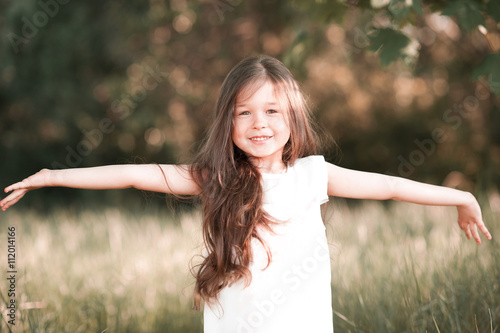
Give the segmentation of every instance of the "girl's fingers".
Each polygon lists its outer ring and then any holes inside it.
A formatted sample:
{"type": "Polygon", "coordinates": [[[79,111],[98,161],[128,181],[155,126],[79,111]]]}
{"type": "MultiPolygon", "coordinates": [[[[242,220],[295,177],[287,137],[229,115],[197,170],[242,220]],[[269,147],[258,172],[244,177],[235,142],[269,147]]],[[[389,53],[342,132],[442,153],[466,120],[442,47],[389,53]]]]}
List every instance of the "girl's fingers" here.
{"type": "Polygon", "coordinates": [[[473,224],[470,228],[472,232],[472,234],[474,238],[477,243],[477,244],[481,244],[481,240],[479,234],[477,230],[477,228],[476,224],[473,224]]]}
{"type": "Polygon", "coordinates": [[[28,190],[22,190],[20,191],[15,191],[2,200],[0,202],[0,208],[4,211],[13,205],[17,202],[24,196],[27,191],[28,190]]]}
{"type": "Polygon", "coordinates": [[[29,185],[31,184],[26,183],[23,181],[11,185],[5,188],[5,193],[7,193],[16,190],[21,189],[25,189],[31,186],[29,185]]]}
{"type": "Polygon", "coordinates": [[[3,211],[4,211],[11,206],[9,204],[10,201],[8,197],[4,199],[5,200],[0,201],[0,206],[3,211]]]}
{"type": "Polygon", "coordinates": [[[11,200],[11,195],[8,196],[2,200],[0,202],[0,206],[3,208],[4,207],[8,208],[9,204],[11,200]]]}
{"type": "Polygon", "coordinates": [[[478,229],[491,241],[492,237],[490,233],[481,219],[480,222],[474,223],[473,222],[465,224],[465,223],[460,225],[461,228],[465,233],[468,239],[470,239],[473,237],[475,241],[479,244],[481,244],[480,234],[479,233],[478,229]]]}
{"type": "Polygon", "coordinates": [[[18,183],[14,183],[16,184],[13,184],[5,188],[4,192],[5,190],[5,194],[6,193],[13,191],[13,190],[18,189],[16,187],[18,183]]]}
{"type": "Polygon", "coordinates": [[[3,211],[4,211],[10,207],[10,206],[9,202],[6,202],[2,201],[0,206],[2,210],[3,211]]]}
{"type": "Polygon", "coordinates": [[[491,240],[492,238],[492,237],[490,233],[485,225],[483,221],[479,221],[481,222],[477,223],[477,226],[481,231],[487,238],[487,239],[491,240]]]}
{"type": "Polygon", "coordinates": [[[471,238],[472,237],[470,228],[468,224],[467,224],[462,227],[462,228],[465,233],[467,238],[470,240],[471,238]]]}

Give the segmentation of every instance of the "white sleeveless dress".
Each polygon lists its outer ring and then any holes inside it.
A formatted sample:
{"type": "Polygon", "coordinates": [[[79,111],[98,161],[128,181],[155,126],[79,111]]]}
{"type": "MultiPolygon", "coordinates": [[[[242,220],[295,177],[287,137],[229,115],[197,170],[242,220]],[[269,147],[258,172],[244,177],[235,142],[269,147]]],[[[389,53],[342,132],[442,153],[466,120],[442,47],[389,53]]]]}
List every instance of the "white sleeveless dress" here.
{"type": "Polygon", "coordinates": [[[311,156],[297,160],[284,174],[262,174],[264,194],[264,210],[281,222],[273,227],[275,235],[261,229],[260,234],[272,252],[272,260],[267,269],[267,254],[260,242],[254,239],[252,243],[253,261],[250,266],[252,277],[251,283],[247,288],[242,280],[222,290],[219,299],[220,304],[213,302],[204,306],[204,333],[253,333],[298,332],[333,333],[331,297],[331,274],[329,250],[325,230],[320,211],[320,205],[328,201],[327,188],[327,169],[323,156],[311,156]]]}

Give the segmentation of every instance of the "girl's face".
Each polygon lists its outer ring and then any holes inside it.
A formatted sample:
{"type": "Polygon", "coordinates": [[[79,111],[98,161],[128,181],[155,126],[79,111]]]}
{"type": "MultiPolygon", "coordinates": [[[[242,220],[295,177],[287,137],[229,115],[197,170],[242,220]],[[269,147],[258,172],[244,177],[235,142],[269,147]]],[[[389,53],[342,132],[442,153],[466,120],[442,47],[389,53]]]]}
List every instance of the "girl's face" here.
{"type": "Polygon", "coordinates": [[[250,157],[256,158],[257,166],[264,172],[276,172],[283,169],[282,153],[285,145],[288,141],[290,137],[290,130],[287,122],[286,111],[282,107],[275,93],[275,88],[271,82],[266,81],[250,96],[245,96],[244,92],[237,97],[233,118],[232,139],[235,145],[243,151],[250,157]]]}

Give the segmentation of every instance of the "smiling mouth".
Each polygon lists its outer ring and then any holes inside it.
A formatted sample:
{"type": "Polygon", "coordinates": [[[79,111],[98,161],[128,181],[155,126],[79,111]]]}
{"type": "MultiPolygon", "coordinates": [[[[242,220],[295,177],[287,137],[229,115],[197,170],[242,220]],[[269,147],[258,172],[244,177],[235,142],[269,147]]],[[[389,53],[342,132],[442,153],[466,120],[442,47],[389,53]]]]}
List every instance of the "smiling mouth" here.
{"type": "Polygon", "coordinates": [[[270,136],[261,136],[259,137],[254,137],[250,138],[250,140],[255,141],[264,141],[272,137],[270,136]]]}

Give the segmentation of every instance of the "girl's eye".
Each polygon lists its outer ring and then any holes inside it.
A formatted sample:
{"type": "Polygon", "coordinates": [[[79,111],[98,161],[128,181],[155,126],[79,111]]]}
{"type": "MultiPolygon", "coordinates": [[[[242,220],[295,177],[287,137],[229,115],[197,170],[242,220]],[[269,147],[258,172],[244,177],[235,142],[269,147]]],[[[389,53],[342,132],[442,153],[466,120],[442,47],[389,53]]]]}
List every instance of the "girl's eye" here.
{"type": "Polygon", "coordinates": [[[242,115],[248,115],[251,113],[248,111],[242,111],[244,112],[240,112],[237,114],[242,115]]]}
{"type": "Polygon", "coordinates": [[[272,113],[277,113],[278,111],[271,109],[272,110],[268,110],[267,113],[274,114],[272,113]]]}

